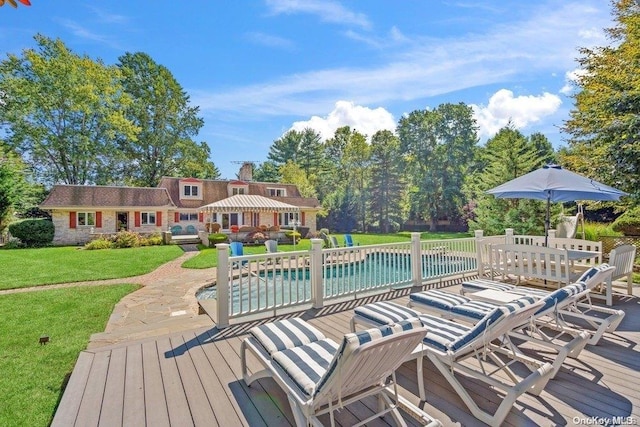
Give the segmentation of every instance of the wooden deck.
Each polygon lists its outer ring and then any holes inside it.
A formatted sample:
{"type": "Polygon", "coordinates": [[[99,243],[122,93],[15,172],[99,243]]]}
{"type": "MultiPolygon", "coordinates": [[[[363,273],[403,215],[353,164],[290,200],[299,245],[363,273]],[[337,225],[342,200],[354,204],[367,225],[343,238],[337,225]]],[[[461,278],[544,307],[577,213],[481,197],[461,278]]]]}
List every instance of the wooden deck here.
{"type": "MultiPolygon", "coordinates": [[[[240,343],[251,327],[262,322],[253,322],[222,329],[196,330],[180,334],[85,351],[81,353],[53,421],[53,426],[114,426],[118,425],[149,426],[280,426],[293,425],[292,415],[285,395],[272,379],[261,379],[248,388],[242,380],[240,364],[240,343]]],[[[634,424],[640,423],[640,356],[640,300],[636,297],[616,297],[614,307],[624,309],[627,314],[615,335],[606,334],[598,346],[588,346],[581,354],[580,360],[569,359],[539,397],[524,394],[519,398],[504,423],[511,426],[596,424],[591,417],[599,418],[601,424],[613,420],[634,424]]],[[[467,426],[482,425],[469,412],[455,392],[430,362],[424,359],[424,373],[428,399],[425,403],[418,400],[415,362],[406,362],[400,370],[398,377],[403,395],[422,407],[446,426],[467,426]]],[[[310,322],[336,341],[349,331],[349,322],[355,305],[382,299],[392,299],[405,304],[409,290],[397,291],[392,295],[336,305],[296,314],[310,322]]],[[[376,402],[372,399],[338,411],[336,421],[342,426],[348,426],[371,415],[376,402]]],[[[482,383],[469,379],[464,382],[481,400],[484,408],[494,408],[501,397],[482,383]]],[[[392,421],[385,418],[367,425],[390,425],[392,421]]],[[[416,423],[406,417],[412,426],[416,423]]]]}

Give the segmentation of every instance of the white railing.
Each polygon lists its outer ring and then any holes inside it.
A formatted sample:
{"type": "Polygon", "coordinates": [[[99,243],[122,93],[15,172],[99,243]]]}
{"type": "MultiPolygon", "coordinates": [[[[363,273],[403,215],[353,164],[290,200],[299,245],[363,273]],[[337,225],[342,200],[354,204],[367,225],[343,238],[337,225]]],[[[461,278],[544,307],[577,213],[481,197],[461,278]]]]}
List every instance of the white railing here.
{"type": "Polygon", "coordinates": [[[311,239],[311,250],[303,251],[230,257],[227,244],[218,244],[218,264],[216,281],[217,323],[220,327],[228,326],[231,319],[252,316],[274,315],[288,309],[310,306],[321,308],[328,302],[347,298],[352,299],[368,294],[385,292],[396,288],[421,284],[427,280],[477,271],[475,238],[420,242],[419,233],[413,233],[411,242],[327,249],[322,249],[322,239],[311,239]]]}

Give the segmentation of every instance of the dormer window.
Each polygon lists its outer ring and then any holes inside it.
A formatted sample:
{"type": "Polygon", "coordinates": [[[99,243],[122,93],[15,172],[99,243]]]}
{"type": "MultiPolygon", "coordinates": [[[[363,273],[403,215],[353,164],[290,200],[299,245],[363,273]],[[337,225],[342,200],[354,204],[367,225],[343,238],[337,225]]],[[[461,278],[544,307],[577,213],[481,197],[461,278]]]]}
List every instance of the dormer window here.
{"type": "Polygon", "coordinates": [[[271,188],[267,187],[267,192],[270,197],[286,197],[286,189],[282,188],[271,188]]]}
{"type": "Polygon", "coordinates": [[[199,200],[203,200],[202,193],[202,183],[198,180],[193,179],[189,179],[180,182],[180,199],[199,200]]]}
{"type": "Polygon", "coordinates": [[[232,195],[241,195],[246,194],[245,192],[246,188],[244,187],[232,187],[232,195]]]}
{"type": "Polygon", "coordinates": [[[240,195],[249,195],[249,185],[246,181],[236,180],[228,183],[227,189],[229,196],[240,195]]]}

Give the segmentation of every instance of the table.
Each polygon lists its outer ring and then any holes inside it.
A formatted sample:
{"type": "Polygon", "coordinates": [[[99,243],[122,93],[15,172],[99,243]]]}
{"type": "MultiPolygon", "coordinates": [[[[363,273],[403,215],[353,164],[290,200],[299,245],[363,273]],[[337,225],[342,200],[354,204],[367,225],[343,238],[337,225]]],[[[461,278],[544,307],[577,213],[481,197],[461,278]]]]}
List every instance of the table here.
{"type": "Polygon", "coordinates": [[[490,289],[486,289],[481,291],[470,294],[468,294],[470,298],[480,301],[503,304],[508,303],[523,297],[523,295],[500,290],[490,289]]]}
{"type": "Polygon", "coordinates": [[[582,260],[596,260],[600,258],[601,253],[596,251],[592,251],[576,250],[568,249],[568,259],[572,262],[582,260]]]}

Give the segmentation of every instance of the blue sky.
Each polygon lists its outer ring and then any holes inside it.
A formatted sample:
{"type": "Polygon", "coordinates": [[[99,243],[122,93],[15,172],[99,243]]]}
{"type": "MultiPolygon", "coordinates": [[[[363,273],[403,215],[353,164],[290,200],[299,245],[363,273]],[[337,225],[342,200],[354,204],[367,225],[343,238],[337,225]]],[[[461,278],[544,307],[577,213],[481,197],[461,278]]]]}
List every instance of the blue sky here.
{"type": "Polygon", "coordinates": [[[557,148],[565,143],[559,129],[573,105],[571,80],[578,72],[578,48],[607,45],[603,29],[612,25],[609,2],[603,0],[467,1],[368,0],[364,1],[303,0],[207,1],[130,1],[31,0],[32,6],[0,7],[0,58],[35,46],[33,36],[37,33],[62,40],[74,51],[113,65],[126,52],[144,52],[169,69],[189,95],[192,105],[199,106],[205,124],[196,140],[210,144],[213,160],[225,178],[234,178],[239,166],[234,161],[264,161],[272,143],[290,129],[312,127],[328,138],[337,127],[349,125],[370,136],[380,129],[394,129],[399,118],[413,110],[432,108],[446,102],[471,104],[474,108],[482,142],[510,120],[526,135],[538,131],[544,133],[557,148]]]}

